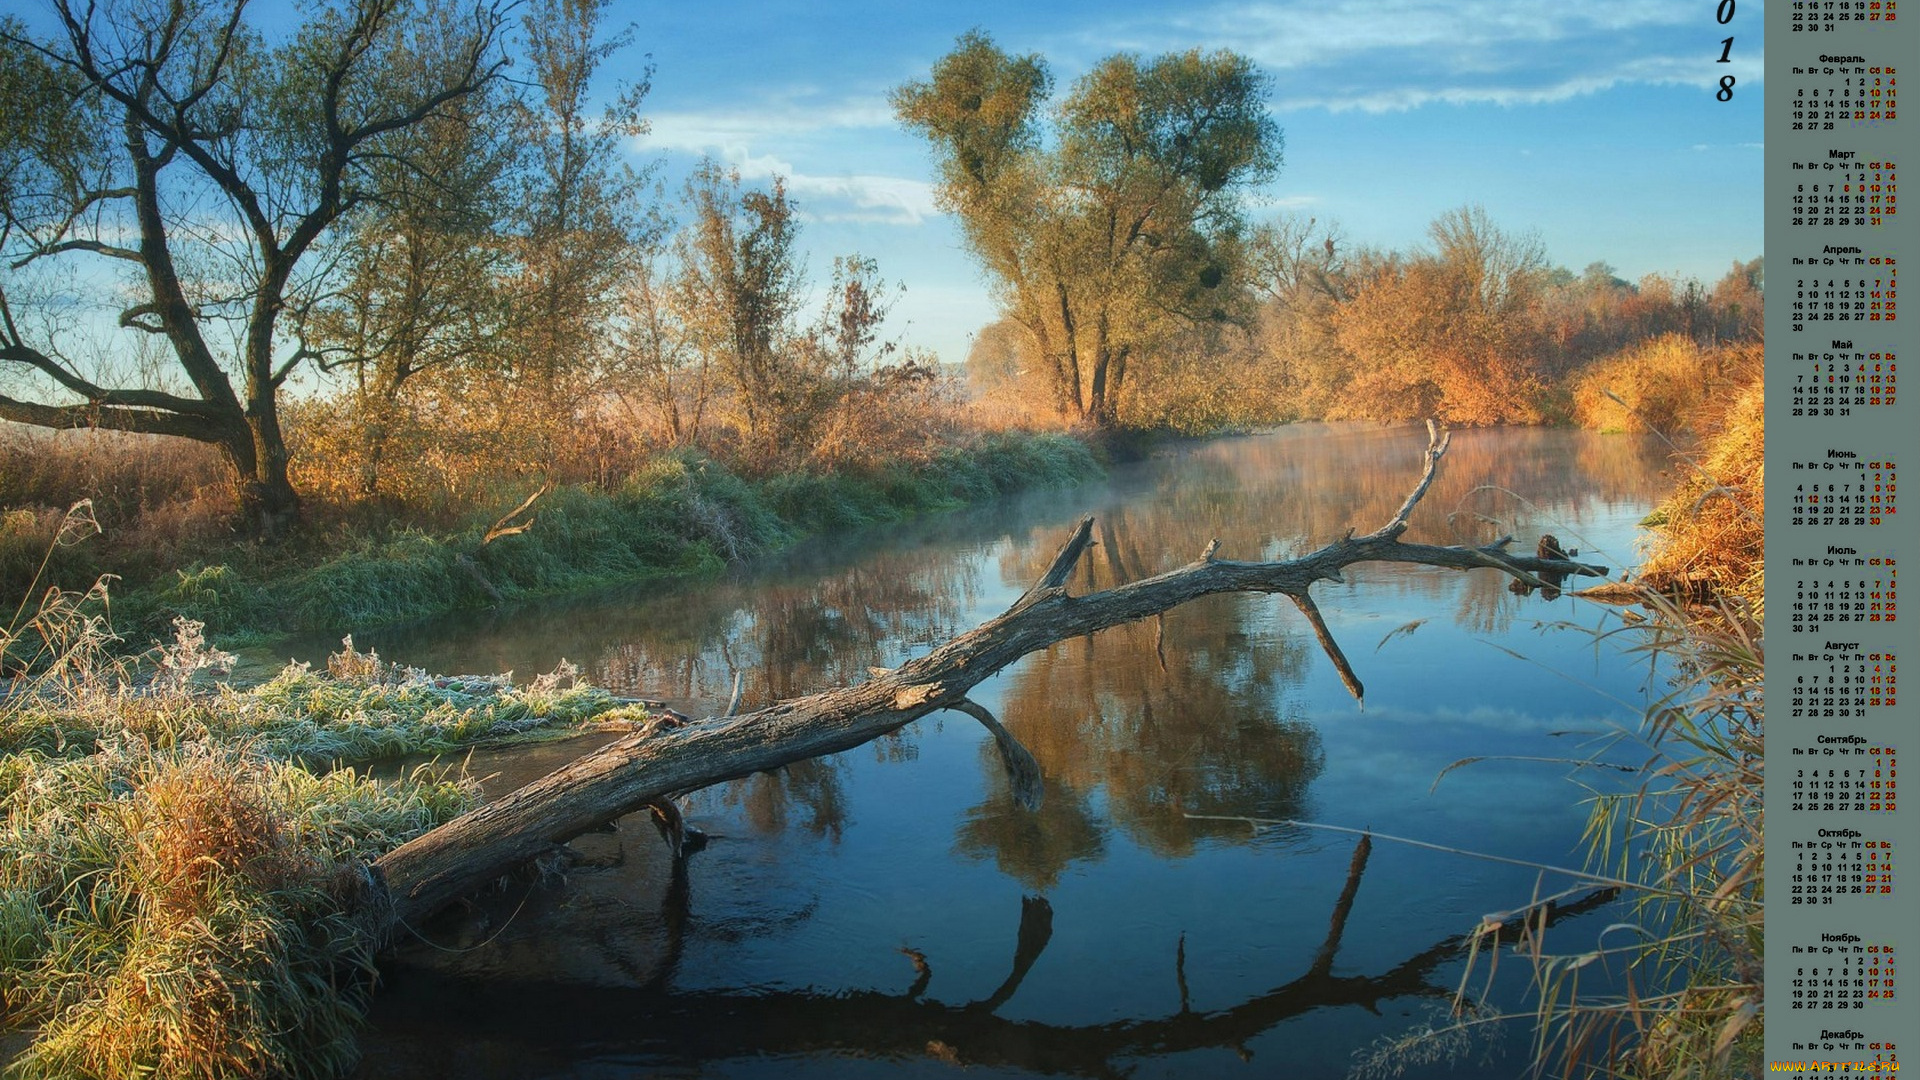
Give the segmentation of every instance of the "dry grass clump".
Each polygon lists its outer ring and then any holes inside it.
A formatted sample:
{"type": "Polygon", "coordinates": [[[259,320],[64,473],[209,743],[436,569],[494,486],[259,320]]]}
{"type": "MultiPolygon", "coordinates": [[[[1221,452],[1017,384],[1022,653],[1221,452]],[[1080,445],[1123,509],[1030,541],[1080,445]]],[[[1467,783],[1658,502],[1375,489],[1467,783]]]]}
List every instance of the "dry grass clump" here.
{"type": "Polygon", "coordinates": [[[0,422],[0,596],[19,597],[53,533],[62,527],[66,509],[78,499],[85,501],[108,539],[95,549],[59,548],[50,563],[60,581],[90,580],[107,564],[128,571],[189,564],[212,542],[232,540],[235,506],[228,468],[212,448],[181,439],[100,431],[47,432],[0,422]]]}
{"type": "Polygon", "coordinates": [[[0,507],[63,507],[73,500],[75,491],[88,493],[103,521],[121,525],[166,505],[202,498],[208,488],[228,487],[228,468],[213,447],[183,439],[95,430],[53,432],[0,422],[0,507]]]}
{"type": "Polygon", "coordinates": [[[1584,370],[1573,385],[1571,407],[1574,421],[1582,427],[1601,431],[1654,432],[1671,435],[1701,431],[1714,420],[1714,410],[1730,389],[1750,379],[1759,360],[1757,344],[1704,346],[1685,334],[1669,333],[1643,341],[1584,370]]]}
{"type": "Polygon", "coordinates": [[[319,776],[241,748],[195,743],[167,749],[128,736],[83,757],[60,759],[33,753],[9,756],[0,767],[0,988],[8,1027],[35,1027],[34,1040],[11,1067],[18,1077],[231,1077],[336,1075],[350,1064],[372,972],[375,929],[363,920],[358,861],[454,815],[472,802],[470,787],[427,776],[383,785],[346,771],[319,776]]]}
{"type": "Polygon", "coordinates": [[[862,378],[850,381],[815,421],[800,467],[821,471],[870,471],[893,465],[920,465],[931,461],[944,450],[960,444],[966,437],[965,413],[956,381],[941,374],[934,365],[913,360],[879,369],[862,378]]]}
{"type": "Polygon", "coordinates": [[[1691,599],[1718,597],[1736,601],[1752,621],[1762,618],[1764,603],[1764,384],[1757,365],[1747,370],[1747,379],[1730,393],[1724,409],[1710,421],[1707,440],[1694,460],[1695,467],[1653,517],[1657,525],[1641,575],[1641,582],[1661,593],[1691,599]]]}
{"type": "Polygon", "coordinates": [[[129,856],[156,914],[183,921],[208,908],[224,876],[237,873],[256,889],[267,891],[290,884],[313,870],[313,860],[288,847],[284,829],[256,785],[247,783],[243,774],[224,768],[209,768],[206,756],[150,779],[139,791],[127,811],[133,815],[129,832],[140,839],[129,856]]]}
{"type": "Polygon", "coordinates": [[[138,656],[118,656],[104,615],[105,587],[83,594],[52,590],[0,630],[0,652],[19,659],[18,674],[0,683],[0,1028],[31,1033],[9,1075],[25,1078],[223,1078],[335,1076],[352,1066],[381,927],[370,919],[365,866],[380,855],[470,808],[478,797],[473,783],[428,771],[381,782],[347,769],[318,772],[299,763],[426,747],[451,747],[605,715],[617,705],[605,693],[579,687],[566,669],[519,689],[504,679],[433,679],[346,647],[323,675],[295,665],[265,687],[239,691],[206,677],[229,659],[208,648],[196,624],[180,622],[173,643],[138,656]]]}

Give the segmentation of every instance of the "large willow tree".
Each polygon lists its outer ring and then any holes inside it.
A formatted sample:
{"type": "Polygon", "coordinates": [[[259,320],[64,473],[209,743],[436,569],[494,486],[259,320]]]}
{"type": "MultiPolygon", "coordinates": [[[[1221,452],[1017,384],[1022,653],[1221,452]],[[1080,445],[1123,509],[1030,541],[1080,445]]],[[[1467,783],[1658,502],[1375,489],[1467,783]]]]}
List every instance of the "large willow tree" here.
{"type": "Polygon", "coordinates": [[[933,66],[930,80],[902,85],[892,96],[897,117],[931,144],[938,162],[941,205],[959,216],[969,248],[994,280],[1004,315],[1030,335],[1060,407],[1086,423],[1108,428],[1122,421],[1132,363],[1145,362],[1193,325],[1230,317],[1246,299],[1239,283],[1242,188],[1271,178],[1279,167],[1281,136],[1262,104],[1266,81],[1246,59],[1229,52],[1168,54],[1149,61],[1127,54],[1108,58],[1075,83],[1064,99],[1049,107],[1052,82],[1043,58],[1008,55],[983,33],[971,32],[933,66]]]}
{"type": "Polygon", "coordinates": [[[432,164],[412,159],[414,129],[450,116],[463,102],[501,77],[508,6],[487,0],[340,0],[312,5],[303,25],[271,43],[245,19],[245,0],[54,0],[39,32],[14,19],[0,20],[0,419],[53,428],[92,427],[190,438],[219,447],[234,469],[242,507],[261,531],[273,532],[299,510],[278,410],[287,381],[314,355],[287,340],[282,319],[314,299],[331,255],[326,242],[343,217],[392,195],[392,177],[432,178],[432,164]]]}

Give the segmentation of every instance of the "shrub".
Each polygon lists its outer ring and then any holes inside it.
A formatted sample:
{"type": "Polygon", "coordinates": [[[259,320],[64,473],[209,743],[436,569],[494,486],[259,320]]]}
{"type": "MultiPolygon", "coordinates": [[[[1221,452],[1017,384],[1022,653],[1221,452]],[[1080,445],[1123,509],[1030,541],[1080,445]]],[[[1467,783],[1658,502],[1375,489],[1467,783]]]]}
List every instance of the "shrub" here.
{"type": "Polygon", "coordinates": [[[1574,383],[1571,406],[1574,421],[1583,427],[1604,431],[1637,432],[1653,431],[1670,435],[1696,430],[1713,402],[1728,390],[1729,378],[1737,378],[1745,354],[1741,348],[1702,346],[1686,335],[1668,333],[1636,345],[1586,369],[1574,383]]]}
{"type": "Polygon", "coordinates": [[[1690,472],[1654,515],[1661,524],[1649,540],[1648,556],[1641,569],[1641,581],[1652,589],[1693,599],[1722,597],[1740,604],[1744,619],[1759,621],[1764,608],[1764,384],[1758,364],[1752,365],[1744,383],[1728,391],[1728,402],[1702,425],[1711,433],[1699,452],[1686,458],[1690,472]]]}

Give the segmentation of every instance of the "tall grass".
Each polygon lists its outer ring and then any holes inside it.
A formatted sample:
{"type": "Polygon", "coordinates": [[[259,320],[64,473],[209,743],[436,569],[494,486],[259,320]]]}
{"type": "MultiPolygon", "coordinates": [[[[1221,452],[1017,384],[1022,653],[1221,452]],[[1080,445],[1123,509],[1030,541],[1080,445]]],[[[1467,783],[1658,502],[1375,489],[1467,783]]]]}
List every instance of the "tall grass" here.
{"type": "Polygon", "coordinates": [[[212,545],[233,542],[234,501],[226,467],[212,448],[180,439],[100,431],[46,432],[0,421],[0,597],[15,598],[26,593],[25,583],[44,559],[50,579],[68,583],[87,582],[108,571],[131,577],[148,577],[165,567],[182,566],[212,545]],[[66,523],[65,508],[82,499],[107,537],[91,544],[50,547],[49,542],[66,523]]]}
{"type": "Polygon", "coordinates": [[[37,1029],[9,1075],[36,1078],[333,1076],[350,1065],[371,979],[377,928],[364,921],[364,860],[463,811],[473,799],[468,785],[425,775],[381,784],[348,771],[318,775],[241,747],[192,742],[163,746],[125,735],[82,757],[57,758],[30,751],[0,761],[0,991],[8,1027],[37,1029]]]}
{"type": "Polygon", "coordinates": [[[1642,735],[1651,752],[1644,783],[1630,793],[1598,798],[1588,832],[1593,865],[1646,884],[1636,895],[1625,994],[1613,1001],[1581,1000],[1565,978],[1548,982],[1549,993],[1565,988],[1566,1008],[1553,1026],[1565,1060],[1577,1062],[1589,1047],[1606,1045],[1626,1048],[1588,1074],[1629,1077],[1729,1077],[1758,1075],[1763,1001],[1763,844],[1764,660],[1762,643],[1744,618],[1724,609],[1707,621],[1663,597],[1648,595],[1644,606],[1651,614],[1637,649],[1659,658],[1676,672],[1672,689],[1650,709],[1642,735]]]}
{"type": "Polygon", "coordinates": [[[568,669],[517,688],[501,678],[436,679],[345,647],[321,673],[296,664],[262,686],[240,691],[213,679],[231,659],[207,647],[198,625],[181,621],[171,644],[132,656],[120,651],[102,610],[105,585],[84,594],[51,590],[0,632],[0,652],[18,659],[16,673],[0,685],[0,1030],[31,1033],[8,1075],[23,1078],[224,1078],[337,1076],[351,1066],[383,927],[373,921],[365,868],[374,858],[475,805],[478,789],[468,780],[425,768],[391,781],[326,766],[346,758],[461,747],[619,717],[622,709],[607,693],[577,685],[568,669]]]}
{"type": "Polygon", "coordinates": [[[1764,617],[1764,383],[1755,369],[1700,426],[1710,434],[1700,453],[1690,456],[1675,492],[1653,514],[1655,530],[1639,579],[1651,589],[1688,600],[1724,599],[1745,619],[1756,622],[1764,617]]]}

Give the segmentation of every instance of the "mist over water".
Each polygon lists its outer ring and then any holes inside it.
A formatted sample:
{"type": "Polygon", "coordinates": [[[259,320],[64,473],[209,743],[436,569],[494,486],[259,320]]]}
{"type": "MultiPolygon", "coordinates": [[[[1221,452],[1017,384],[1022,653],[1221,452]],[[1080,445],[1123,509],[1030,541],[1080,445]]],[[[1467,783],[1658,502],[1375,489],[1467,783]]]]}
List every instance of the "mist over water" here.
{"type": "MultiPolygon", "coordinates": [[[[565,882],[513,886],[432,928],[387,965],[361,1077],[856,1076],[987,1075],[1342,1076],[1366,1048],[1443,1012],[1464,968],[1458,942],[1481,918],[1569,884],[1534,871],[1380,840],[1358,857],[1355,834],[1296,825],[1256,829],[1240,818],[1312,822],[1578,868],[1584,797],[1607,776],[1529,759],[1604,756],[1661,681],[1590,631],[1619,625],[1615,613],[1574,599],[1516,595],[1499,574],[1384,565],[1356,567],[1314,594],[1367,690],[1364,711],[1348,694],[1300,614],[1280,597],[1220,596],[1031,655],[974,693],[1040,761],[1046,797],[1035,813],[1017,807],[989,735],[962,713],[937,714],[854,751],[695,793],[685,811],[713,842],[676,868],[644,815],[579,840],[565,882]]],[[[1219,538],[1221,559],[1284,558],[1387,522],[1417,479],[1425,434],[1406,427],[1299,425],[1276,433],[1180,446],[1091,484],[852,535],[824,537],[716,581],[641,589],[355,637],[400,662],[446,672],[513,670],[526,678],[570,660],[592,681],[700,716],[723,708],[739,674],[748,706],[860,680],[997,615],[1039,575],[1081,514],[1096,514],[1095,541],[1069,586],[1079,594],[1176,568],[1219,538]]],[[[1635,526],[1668,486],[1666,449],[1638,437],[1536,429],[1460,431],[1407,539],[1480,544],[1509,534],[1528,553],[1543,532],[1618,572],[1633,563],[1635,526]]],[[[529,780],[587,747],[574,743],[473,759],[495,791],[529,780]]],[[[1526,1067],[1524,1029],[1450,1068],[1414,1065],[1409,1076],[1516,1076],[1526,1067]]],[[[1556,923],[1556,944],[1574,948],[1619,914],[1603,909],[1556,923]]],[[[1524,965],[1514,963],[1494,997],[1523,1010],[1524,965]]]]}

